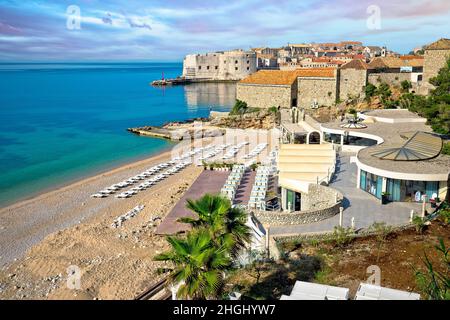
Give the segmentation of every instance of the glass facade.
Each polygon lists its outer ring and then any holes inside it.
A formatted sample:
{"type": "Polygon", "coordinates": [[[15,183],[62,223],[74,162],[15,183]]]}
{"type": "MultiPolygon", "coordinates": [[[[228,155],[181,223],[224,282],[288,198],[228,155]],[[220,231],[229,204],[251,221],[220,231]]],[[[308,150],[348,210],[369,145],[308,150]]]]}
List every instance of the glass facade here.
{"type": "MultiPolygon", "coordinates": [[[[422,201],[422,196],[425,194],[428,200],[438,195],[439,186],[439,182],[435,181],[419,181],[395,179],[386,178],[386,192],[390,201],[411,202],[418,202],[422,201]]],[[[379,199],[381,198],[383,183],[383,177],[369,173],[361,169],[360,174],[360,189],[370,193],[379,199]]]]}
{"type": "Polygon", "coordinates": [[[301,209],[301,194],[291,190],[287,189],[286,192],[286,208],[290,207],[289,206],[288,204],[290,203],[290,205],[291,210],[296,211],[300,211],[301,209]]]}
{"type": "Polygon", "coordinates": [[[382,187],[382,177],[369,173],[365,171],[361,170],[360,179],[360,188],[365,191],[368,192],[373,195],[379,199],[381,199],[382,187]]]}
{"type": "MultiPolygon", "coordinates": [[[[369,146],[376,145],[377,141],[372,139],[357,137],[348,135],[344,135],[344,145],[363,146],[369,146]]],[[[325,131],[324,136],[324,140],[331,143],[332,142],[339,144],[341,143],[341,134],[327,133],[325,131]]]]}

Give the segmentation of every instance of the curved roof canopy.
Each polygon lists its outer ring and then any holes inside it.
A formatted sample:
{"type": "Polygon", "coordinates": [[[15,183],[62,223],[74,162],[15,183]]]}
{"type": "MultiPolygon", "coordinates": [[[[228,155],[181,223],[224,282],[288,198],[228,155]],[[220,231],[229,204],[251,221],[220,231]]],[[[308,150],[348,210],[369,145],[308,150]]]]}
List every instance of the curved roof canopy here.
{"type": "Polygon", "coordinates": [[[359,122],[349,122],[346,124],[341,125],[342,128],[355,129],[360,129],[367,128],[367,125],[364,124],[359,122]]]}
{"type": "Polygon", "coordinates": [[[436,157],[440,153],[442,146],[442,142],[441,138],[428,133],[418,131],[413,133],[405,133],[400,135],[408,140],[402,145],[382,149],[376,152],[371,155],[384,160],[405,161],[413,161],[430,159],[436,157]]]}

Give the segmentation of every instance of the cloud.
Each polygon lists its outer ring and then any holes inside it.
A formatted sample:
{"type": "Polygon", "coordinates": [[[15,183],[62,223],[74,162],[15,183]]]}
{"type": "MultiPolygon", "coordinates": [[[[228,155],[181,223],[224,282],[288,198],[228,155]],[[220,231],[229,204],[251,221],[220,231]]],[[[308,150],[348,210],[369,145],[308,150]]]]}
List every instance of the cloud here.
{"type": "Polygon", "coordinates": [[[107,59],[164,59],[181,60],[185,54],[213,50],[222,50],[262,45],[279,46],[295,42],[312,42],[348,40],[359,40],[369,44],[387,45],[391,49],[406,52],[418,45],[428,43],[442,37],[448,37],[450,28],[450,2],[446,0],[412,0],[407,2],[400,0],[335,0],[332,6],[327,0],[226,0],[211,0],[207,2],[200,0],[154,0],[150,1],[140,0],[133,1],[113,0],[79,0],[81,30],[70,30],[66,28],[67,8],[71,1],[52,1],[48,0],[32,1],[9,0],[0,4],[0,59],[4,60],[13,57],[20,59],[107,59]],[[381,12],[382,30],[368,30],[366,24],[367,14],[366,10],[369,5],[379,5],[381,12]]]}

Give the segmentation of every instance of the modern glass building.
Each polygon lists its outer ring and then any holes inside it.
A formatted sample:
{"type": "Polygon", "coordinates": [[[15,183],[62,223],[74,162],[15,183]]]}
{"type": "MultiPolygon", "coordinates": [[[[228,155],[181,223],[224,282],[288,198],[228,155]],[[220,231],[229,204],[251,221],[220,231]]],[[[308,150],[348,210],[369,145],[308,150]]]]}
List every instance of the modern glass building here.
{"type": "Polygon", "coordinates": [[[450,156],[441,154],[442,140],[438,135],[432,133],[430,127],[426,125],[426,120],[406,110],[401,109],[375,110],[358,114],[360,127],[350,128],[347,124],[327,123],[321,125],[324,141],[339,145],[342,152],[353,152],[357,154],[351,158],[357,167],[357,187],[372,195],[377,199],[384,199],[390,201],[407,202],[411,201],[416,202],[423,201],[425,195],[427,199],[444,199],[449,197],[450,156]]]}

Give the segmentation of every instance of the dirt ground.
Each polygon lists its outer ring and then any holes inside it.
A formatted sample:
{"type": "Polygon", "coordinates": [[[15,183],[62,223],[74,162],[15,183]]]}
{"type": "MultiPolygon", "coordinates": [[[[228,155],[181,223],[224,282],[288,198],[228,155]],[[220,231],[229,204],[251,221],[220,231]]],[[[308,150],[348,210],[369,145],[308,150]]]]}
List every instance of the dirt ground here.
{"type": "Polygon", "coordinates": [[[381,286],[420,293],[424,299],[425,297],[416,283],[415,274],[415,268],[425,271],[423,260],[425,252],[436,270],[448,273],[448,269],[442,262],[441,256],[434,247],[439,244],[439,238],[443,239],[446,246],[450,247],[450,227],[442,222],[435,220],[426,230],[423,234],[418,234],[415,229],[410,229],[392,233],[383,241],[378,237],[374,236],[353,239],[350,243],[340,247],[328,242],[312,243],[287,243],[283,245],[288,258],[277,262],[261,263],[235,272],[230,278],[227,287],[229,291],[237,290],[245,296],[258,299],[279,299],[282,293],[289,295],[296,280],[315,282],[349,288],[351,298],[355,294],[360,282],[366,282],[373,273],[367,273],[367,268],[374,265],[379,266],[381,273],[381,286]]]}

